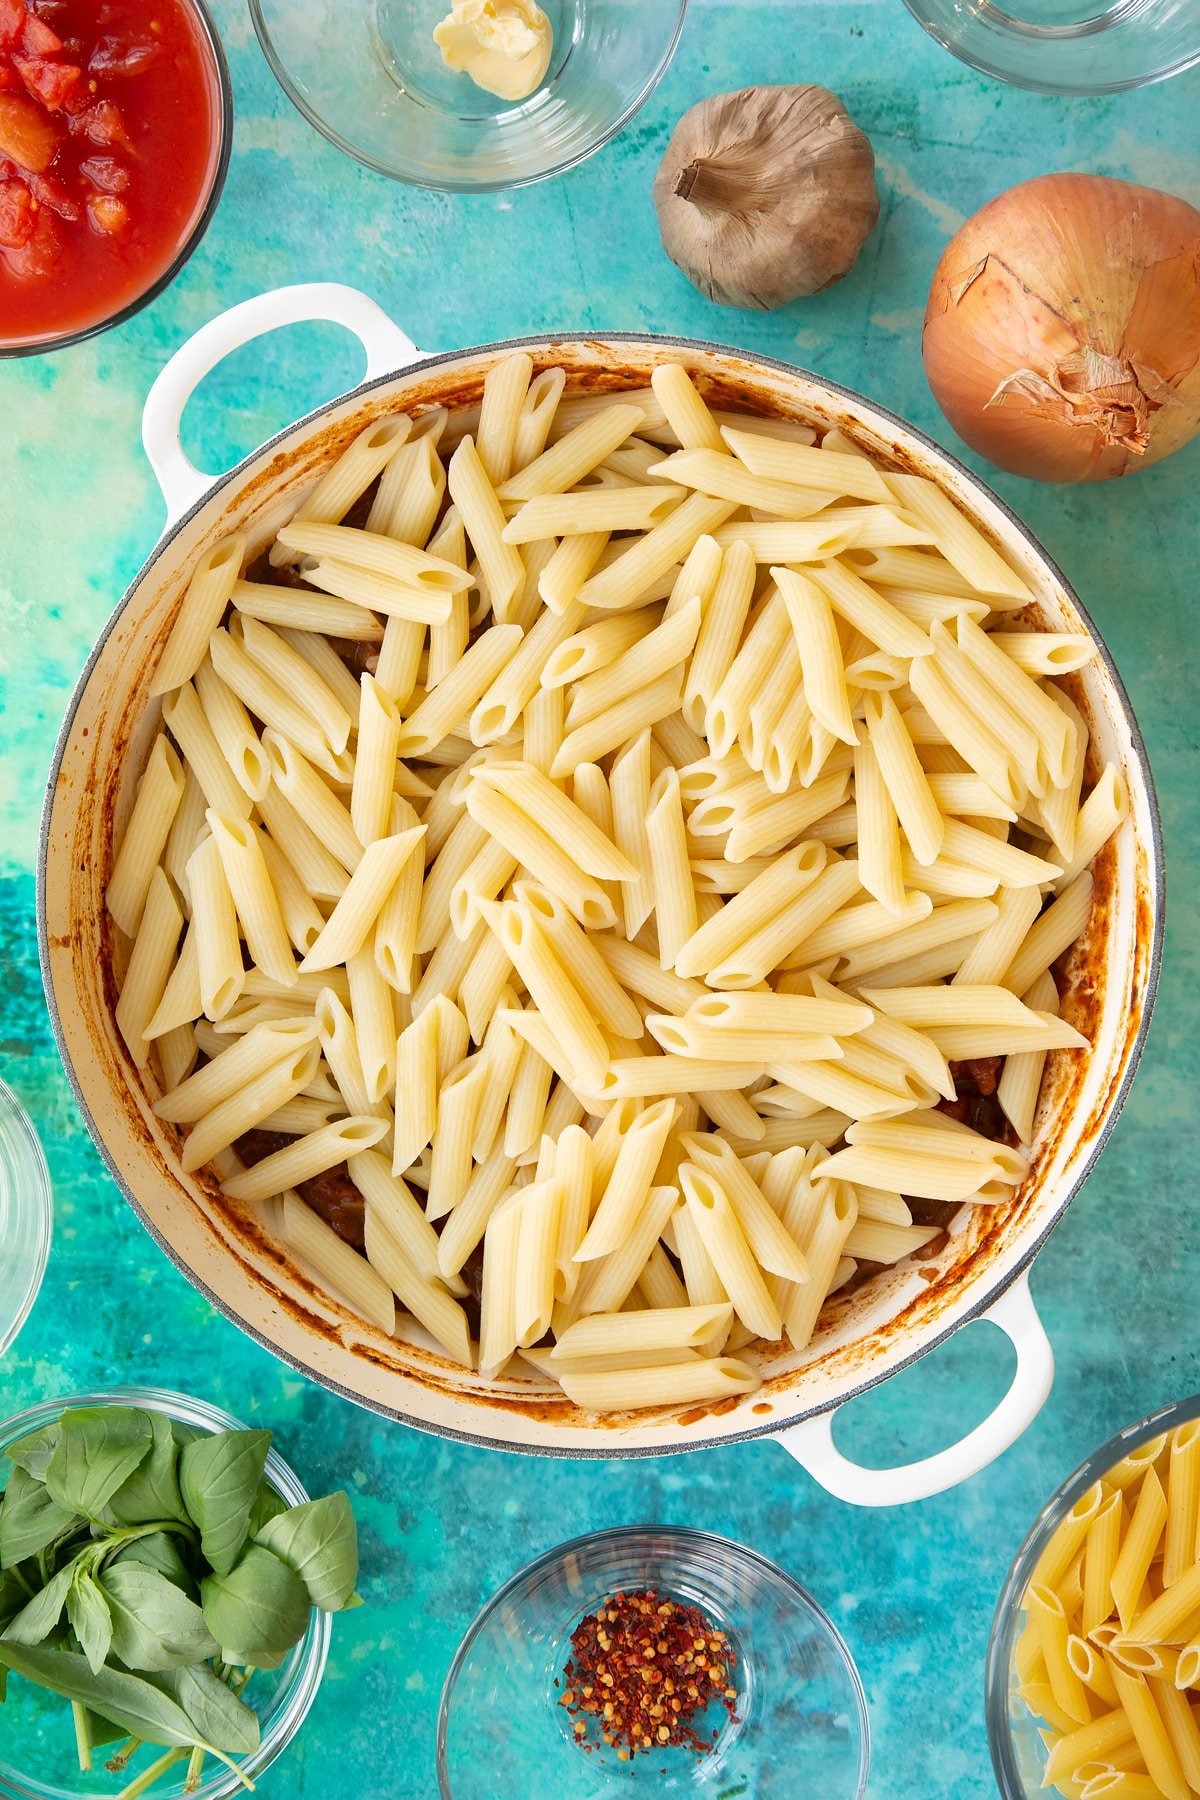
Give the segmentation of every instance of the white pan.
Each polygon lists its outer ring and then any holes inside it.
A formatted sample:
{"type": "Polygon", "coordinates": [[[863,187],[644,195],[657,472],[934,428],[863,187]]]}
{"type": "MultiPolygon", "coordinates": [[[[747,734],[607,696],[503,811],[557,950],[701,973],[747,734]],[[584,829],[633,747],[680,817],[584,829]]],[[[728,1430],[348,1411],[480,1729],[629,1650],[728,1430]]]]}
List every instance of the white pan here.
{"type": "MultiPolygon", "coordinates": [[[[265,1347],[330,1388],[385,1415],[453,1438],[513,1450],[581,1457],[655,1455],[772,1434],[832,1492],[858,1504],[886,1504],[926,1497],[981,1469],[1030,1424],[1050,1389],[1054,1360],[1026,1286],[1029,1264],[1090,1171],[1124,1100],[1144,1041],[1160,959],[1163,913],[1161,842],[1150,768],[1123,688],[1104,646],[1071,690],[1088,717],[1097,755],[1122,769],[1130,794],[1130,816],[1098,862],[1096,903],[1087,941],[1074,953],[1063,1010],[1092,1039],[1093,1051],[1050,1057],[1030,1177],[1007,1206],[973,1209],[934,1262],[887,1272],[827,1305],[815,1340],[801,1353],[764,1349],[762,1390],[717,1407],[594,1418],[557,1395],[487,1382],[446,1362],[429,1342],[385,1338],[324,1299],[246,1212],[227,1203],[202,1176],[181,1173],[177,1134],[153,1118],[154,1078],[132,1068],[115,1025],[110,930],[104,905],[114,823],[123,821],[161,715],[147,688],[195,557],[234,528],[261,546],[342,446],[378,414],[430,403],[472,406],[504,344],[425,358],[373,302],[344,286],[318,285],[286,289],[242,303],[204,327],[178,351],[153,385],[145,410],[144,443],[168,504],[168,527],[95,646],[67,711],[50,778],[39,857],[39,928],[45,986],[62,1056],[89,1129],[129,1203],[172,1260],[211,1301],[265,1347]],[[227,354],[271,329],[305,319],[333,319],[357,333],[368,354],[362,385],[289,428],[229,473],[215,478],[195,470],[179,446],[179,419],[196,384],[227,354]],[[873,1471],[849,1463],[832,1444],[834,1411],[980,1316],[1001,1326],[1018,1351],[1013,1385],[992,1414],[957,1445],[908,1468],[873,1471]]],[[[679,359],[717,385],[719,405],[835,425],[885,462],[933,477],[1006,553],[1036,593],[1042,628],[1096,632],[1074,593],[1027,530],[979,480],[925,437],[864,398],[787,365],[692,341],[613,334],[603,338],[542,336],[519,340],[538,366],[565,365],[571,389],[643,387],[657,362],[679,359]]]]}

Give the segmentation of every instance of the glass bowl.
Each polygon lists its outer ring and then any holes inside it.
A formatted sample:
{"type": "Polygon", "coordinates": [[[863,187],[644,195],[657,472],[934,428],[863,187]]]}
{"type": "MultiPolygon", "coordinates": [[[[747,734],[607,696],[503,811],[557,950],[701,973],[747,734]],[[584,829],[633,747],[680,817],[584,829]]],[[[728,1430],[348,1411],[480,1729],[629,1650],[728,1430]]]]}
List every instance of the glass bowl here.
{"type": "Polygon", "coordinates": [[[336,0],[249,0],[262,49],[282,88],[307,120],[339,148],[376,171],[412,185],[448,191],[492,191],[522,186],[564,171],[609,141],[636,113],[662,78],[679,40],[686,0],[541,0],[555,36],[547,77],[535,92],[521,102],[502,101],[446,67],[431,33],[450,9],[449,0],[367,0],[349,7],[336,0]]]}
{"type": "Polygon", "coordinates": [[[1183,71],[1200,61],[1200,0],[1064,0],[1008,0],[1007,5],[988,0],[904,0],[910,12],[940,45],[978,70],[1013,85],[1040,92],[1065,95],[1095,95],[1147,85],[1183,71]]]}
{"type": "Polygon", "coordinates": [[[51,1242],[53,1207],[51,1183],[43,1151],[34,1128],[18,1098],[4,1082],[0,1080],[0,1356],[11,1345],[33,1306],[42,1282],[51,1242]]]}
{"type": "Polygon", "coordinates": [[[232,82],[221,39],[204,0],[181,0],[184,7],[191,14],[209,58],[211,76],[216,88],[215,109],[217,138],[212,155],[208,184],[197,202],[196,214],[186,237],[166,267],[149,279],[144,289],[105,316],[84,325],[35,337],[7,338],[0,327],[0,358],[43,354],[77,344],[127,321],[152,301],[175,279],[202,240],[217,208],[225,180],[232,146],[233,124],[232,82]]]}
{"type": "Polygon", "coordinates": [[[1002,1800],[1040,1800],[1048,1791],[1042,1786],[1047,1754],[1038,1732],[1039,1721],[1017,1695],[1016,1645],[1025,1621],[1024,1596],[1041,1555],[1071,1509],[1117,1462],[1153,1439],[1200,1417],[1200,1394],[1163,1407],[1123,1430],[1088,1457],[1044,1506],[1026,1538],[1007,1579],[997,1604],[988,1651],[985,1693],[986,1722],[993,1766],[1002,1800]]]}
{"type": "MultiPolygon", "coordinates": [[[[146,1749],[133,1760],[125,1777],[105,1773],[103,1749],[96,1750],[94,1772],[84,1775],[78,1770],[70,1710],[65,1701],[14,1677],[9,1684],[0,1754],[0,1800],[89,1800],[102,1795],[113,1796],[161,1751],[146,1749]]],[[[246,1695],[261,1719],[261,1741],[258,1750],[238,1760],[243,1773],[252,1780],[275,1760],[298,1731],[312,1705],[324,1673],[331,1635],[331,1615],[313,1610],[307,1632],[277,1672],[255,1672],[246,1695]]],[[[0,1450],[50,1422],[72,1406],[120,1403],[155,1410],[200,1433],[239,1427],[239,1420],[201,1400],[157,1388],[116,1386],[43,1401],[0,1424],[0,1450]]],[[[310,1497],[292,1470],[272,1448],[268,1453],[264,1474],[290,1506],[306,1502],[310,1497]]],[[[244,1790],[234,1773],[207,1760],[202,1784],[193,1791],[192,1800],[226,1800],[244,1790]]],[[[173,1800],[182,1794],[187,1765],[184,1761],[151,1788],[151,1800],[173,1800]]]]}
{"type": "Polygon", "coordinates": [[[628,1527],[580,1537],[539,1557],[500,1589],[478,1614],[459,1647],[443,1687],[437,1727],[437,1771],[441,1800],[489,1800],[536,1791],[562,1800],[595,1800],[610,1793],[631,1795],[651,1777],[655,1794],[813,1794],[824,1800],[863,1800],[869,1764],[869,1728],[863,1689],[849,1651],[830,1619],[790,1576],[753,1551],[727,1539],[685,1528],[628,1527]],[[643,1753],[623,1762],[601,1745],[586,1754],[574,1739],[567,1711],[558,1704],[572,1631],[608,1594],[648,1587],[698,1608],[728,1636],[736,1656],[734,1721],[717,1707],[704,1716],[705,1729],[720,1725],[712,1752],[704,1757],[682,1749],[643,1753]]]}

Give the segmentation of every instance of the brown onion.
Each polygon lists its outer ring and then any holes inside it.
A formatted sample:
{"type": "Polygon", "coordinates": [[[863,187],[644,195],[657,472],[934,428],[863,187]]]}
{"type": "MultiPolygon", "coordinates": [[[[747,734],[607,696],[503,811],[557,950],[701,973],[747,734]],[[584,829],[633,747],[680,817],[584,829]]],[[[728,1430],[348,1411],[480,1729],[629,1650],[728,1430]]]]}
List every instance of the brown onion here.
{"type": "Polygon", "coordinates": [[[1171,454],[1200,430],[1200,212],[1183,200],[1150,188],[1099,176],[1067,173],[1043,176],[1018,185],[987,204],[962,227],[944,251],[933,278],[923,332],[923,355],[930,387],[952,426],[971,447],[1005,470],[1051,482],[1101,480],[1126,474],[1171,454]]]}

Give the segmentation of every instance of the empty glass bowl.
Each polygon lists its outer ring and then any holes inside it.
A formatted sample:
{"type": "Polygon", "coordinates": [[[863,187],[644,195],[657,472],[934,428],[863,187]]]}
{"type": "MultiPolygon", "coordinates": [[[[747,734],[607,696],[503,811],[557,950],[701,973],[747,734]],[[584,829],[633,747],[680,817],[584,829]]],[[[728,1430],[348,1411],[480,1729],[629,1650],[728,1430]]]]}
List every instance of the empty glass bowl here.
{"type": "Polygon", "coordinates": [[[985,1708],[992,1762],[1002,1800],[1042,1800],[1048,1791],[1042,1786],[1047,1754],[1038,1729],[1045,1722],[1032,1714],[1017,1693],[1021,1682],[1016,1667],[1016,1645],[1026,1620],[1024,1600],[1033,1572],[1048,1544],[1076,1502],[1122,1460],[1147,1443],[1200,1416],[1200,1394],[1162,1408],[1125,1429],[1087,1458],[1045,1505],[1021,1548],[999,1599],[993,1624],[987,1662],[985,1708]]]}
{"type": "Polygon", "coordinates": [[[1101,94],[1145,85],[1178,73],[1200,61],[1200,0],[991,0],[905,0],[912,15],[941,45],[980,71],[1017,86],[1053,94],[1101,94]]]}
{"type": "MultiPolygon", "coordinates": [[[[69,1703],[55,1695],[12,1676],[9,1681],[0,1740],[0,1800],[81,1800],[113,1795],[161,1751],[143,1750],[123,1778],[105,1772],[104,1759],[112,1750],[96,1749],[92,1773],[79,1772],[69,1703]]],[[[331,1636],[331,1615],[313,1610],[307,1632],[276,1672],[257,1671],[245,1693],[262,1721],[260,1747],[238,1761],[251,1782],[274,1761],[300,1728],[315,1698],[323,1675],[331,1636]]],[[[0,1424],[0,1480],[6,1480],[10,1465],[2,1457],[6,1446],[44,1426],[70,1407],[118,1403],[158,1411],[200,1435],[238,1426],[238,1420],[201,1400],[154,1388],[114,1387],[42,1402],[0,1424]]],[[[226,1800],[245,1791],[236,1774],[209,1759],[204,1765],[204,1778],[191,1800],[226,1800]]],[[[295,1473],[272,1448],[268,1454],[264,1474],[290,1506],[310,1499],[295,1473]]],[[[176,1800],[184,1791],[185,1761],[153,1785],[152,1800],[176,1800]]]]}
{"type": "Polygon", "coordinates": [[[6,1084],[0,1080],[0,1356],[10,1346],[29,1313],[40,1288],[50,1247],[52,1227],[52,1189],[43,1151],[35,1131],[19,1100],[6,1084]]]}
{"type": "Polygon", "coordinates": [[[655,1794],[811,1794],[825,1800],[863,1800],[869,1763],[869,1730],[863,1690],[849,1651],[830,1619],[790,1576],[751,1550],[718,1536],[681,1528],[629,1527],[578,1538],[540,1557],[508,1582],[479,1613],[459,1647],[443,1688],[437,1728],[437,1768],[441,1800],[487,1800],[536,1792],[564,1800],[589,1800],[651,1784],[655,1794]],[[639,1753],[625,1762],[601,1744],[586,1752],[574,1739],[571,1719],[560,1701],[572,1630],[614,1591],[648,1589],[699,1608],[714,1627],[725,1631],[736,1657],[734,1720],[716,1705],[702,1719],[706,1731],[719,1731],[709,1755],[681,1749],[639,1753]]]}
{"type": "Polygon", "coordinates": [[[337,0],[249,0],[263,52],[282,87],[303,115],[336,146],[382,174],[418,186],[453,191],[494,190],[521,186],[563,171],[585,158],[619,132],[653,91],[672,58],[682,28],[685,0],[541,0],[555,37],[546,79],[530,97],[518,102],[500,100],[446,67],[432,32],[450,9],[449,0],[366,0],[348,7],[337,0]]]}

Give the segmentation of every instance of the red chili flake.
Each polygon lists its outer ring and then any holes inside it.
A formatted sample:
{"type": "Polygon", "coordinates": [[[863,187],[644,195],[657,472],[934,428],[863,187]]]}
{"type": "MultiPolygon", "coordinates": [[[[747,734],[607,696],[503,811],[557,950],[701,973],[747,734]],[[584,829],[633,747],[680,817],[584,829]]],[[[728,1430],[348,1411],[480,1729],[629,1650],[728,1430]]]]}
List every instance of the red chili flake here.
{"type": "Polygon", "coordinates": [[[586,1616],[571,1634],[573,1653],[563,1669],[564,1691],[558,1701],[572,1715],[575,1738],[589,1751],[598,1746],[586,1738],[596,1735],[625,1762],[632,1753],[677,1747],[705,1756],[719,1732],[703,1737],[693,1723],[716,1701],[736,1723],[736,1688],[730,1677],[737,1659],[726,1636],[697,1607],[662,1596],[655,1588],[614,1593],[595,1612],[586,1616]]]}

